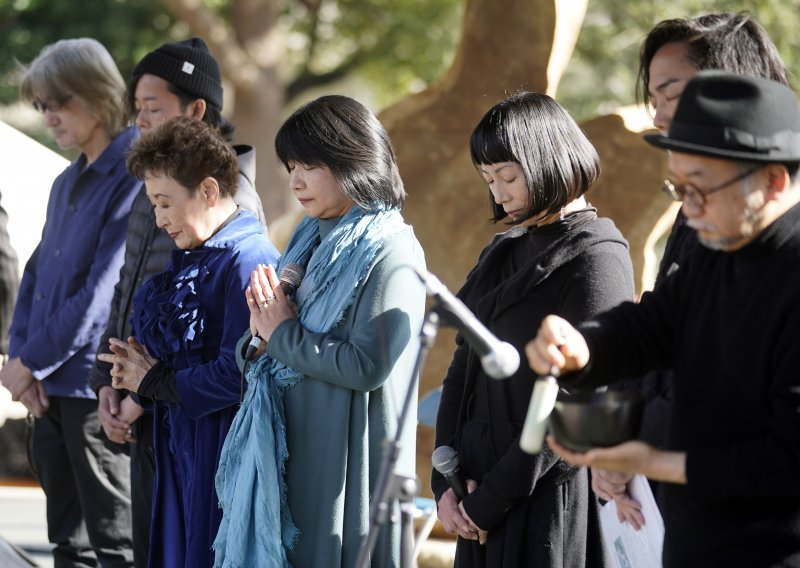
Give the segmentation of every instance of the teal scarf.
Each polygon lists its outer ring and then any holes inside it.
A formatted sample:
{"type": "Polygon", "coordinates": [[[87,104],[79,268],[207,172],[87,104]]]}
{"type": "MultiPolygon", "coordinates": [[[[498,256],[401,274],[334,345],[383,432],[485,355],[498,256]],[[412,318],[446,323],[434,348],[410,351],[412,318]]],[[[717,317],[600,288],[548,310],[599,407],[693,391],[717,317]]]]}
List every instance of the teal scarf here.
{"type": "MultiPolygon", "coordinates": [[[[283,392],[303,378],[303,374],[265,355],[259,358],[247,371],[248,389],[223,446],[216,478],[216,486],[223,517],[214,545],[215,567],[268,566],[290,567],[285,550],[292,547],[298,535],[288,508],[284,474],[287,452],[283,403],[283,392]]],[[[306,276],[315,285],[299,306],[299,321],[304,328],[316,333],[327,333],[343,320],[347,309],[353,302],[356,292],[367,276],[374,260],[388,237],[405,229],[402,217],[397,210],[366,212],[354,206],[316,248],[319,239],[318,220],[305,217],[288,242],[286,253],[279,260],[277,272],[288,263],[307,265],[306,276]]]]}

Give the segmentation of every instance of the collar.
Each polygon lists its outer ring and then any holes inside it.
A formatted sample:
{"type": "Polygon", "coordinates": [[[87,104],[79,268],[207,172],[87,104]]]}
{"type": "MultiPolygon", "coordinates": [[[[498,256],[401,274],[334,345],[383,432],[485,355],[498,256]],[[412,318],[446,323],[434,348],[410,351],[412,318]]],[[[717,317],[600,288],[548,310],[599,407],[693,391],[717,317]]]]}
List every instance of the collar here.
{"type": "MultiPolygon", "coordinates": [[[[133,127],[128,127],[114,137],[111,142],[104,150],[98,158],[86,169],[92,169],[103,175],[111,175],[119,165],[120,157],[125,155],[134,142],[139,138],[139,132],[137,128],[133,127]]],[[[75,164],[85,163],[85,155],[81,153],[75,164]]]]}

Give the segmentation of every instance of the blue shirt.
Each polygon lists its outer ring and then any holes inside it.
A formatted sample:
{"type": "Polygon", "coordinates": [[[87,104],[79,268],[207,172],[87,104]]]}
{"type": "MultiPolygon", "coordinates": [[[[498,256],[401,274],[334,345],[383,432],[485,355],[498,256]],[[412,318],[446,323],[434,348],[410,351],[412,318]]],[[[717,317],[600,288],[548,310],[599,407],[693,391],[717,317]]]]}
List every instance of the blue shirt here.
{"type": "Polygon", "coordinates": [[[136,128],[129,128],[117,135],[93,164],[86,166],[86,156],[82,154],[56,179],[50,193],[42,239],[26,265],[12,323],[9,352],[10,357],[19,357],[38,380],[43,380],[47,395],[83,398],[96,398],[86,382],[109,314],[109,309],[123,259],[128,213],[142,183],[128,173],[125,164],[125,153],[137,135],[136,128]]]}

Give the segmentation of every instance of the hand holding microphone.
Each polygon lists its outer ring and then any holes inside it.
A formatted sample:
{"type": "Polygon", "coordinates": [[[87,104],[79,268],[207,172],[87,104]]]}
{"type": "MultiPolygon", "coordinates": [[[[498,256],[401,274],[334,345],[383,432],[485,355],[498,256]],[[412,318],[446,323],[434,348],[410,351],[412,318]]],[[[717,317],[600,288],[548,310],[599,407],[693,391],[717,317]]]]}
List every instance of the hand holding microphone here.
{"type": "Polygon", "coordinates": [[[436,471],[443,475],[449,486],[453,489],[455,494],[459,501],[466,497],[467,493],[467,488],[466,483],[461,474],[459,466],[459,460],[457,452],[452,448],[448,446],[441,446],[436,448],[432,455],[432,465],[436,471]]]}
{"type": "Polygon", "coordinates": [[[250,324],[253,337],[250,342],[244,360],[250,360],[257,354],[265,340],[268,340],[274,330],[281,322],[296,317],[296,307],[289,297],[294,295],[305,274],[305,267],[295,263],[289,263],[281,271],[279,280],[272,266],[259,265],[253,272],[251,276],[251,286],[247,288],[246,295],[251,314],[250,324]]]}

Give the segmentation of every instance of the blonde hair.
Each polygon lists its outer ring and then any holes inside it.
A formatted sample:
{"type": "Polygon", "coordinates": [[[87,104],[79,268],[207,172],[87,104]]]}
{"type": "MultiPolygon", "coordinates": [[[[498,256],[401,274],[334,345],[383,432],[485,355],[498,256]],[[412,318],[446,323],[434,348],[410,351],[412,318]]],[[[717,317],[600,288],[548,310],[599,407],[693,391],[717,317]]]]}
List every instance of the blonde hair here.
{"type": "Polygon", "coordinates": [[[88,110],[101,121],[110,136],[115,137],[126,125],[125,102],[125,83],[113,59],[105,47],[99,41],[89,38],[59,40],[45,47],[29,66],[23,68],[23,73],[20,85],[20,94],[24,101],[32,103],[38,97],[60,101],[65,101],[72,97],[80,99],[88,110]]]}

